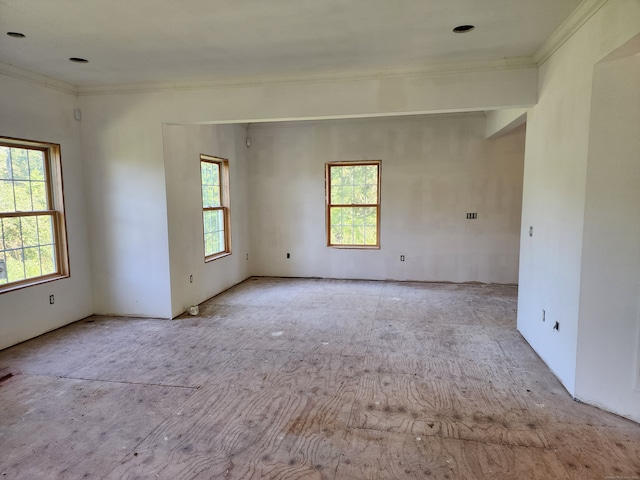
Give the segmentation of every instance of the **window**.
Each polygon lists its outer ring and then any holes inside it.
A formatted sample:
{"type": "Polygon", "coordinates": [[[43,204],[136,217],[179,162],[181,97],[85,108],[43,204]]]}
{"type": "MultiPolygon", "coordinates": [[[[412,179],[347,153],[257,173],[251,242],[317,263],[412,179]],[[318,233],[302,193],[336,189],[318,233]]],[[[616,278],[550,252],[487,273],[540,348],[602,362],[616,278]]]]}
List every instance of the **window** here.
{"type": "Polygon", "coordinates": [[[3,292],[67,276],[69,273],[62,185],[60,146],[55,144],[5,138],[0,138],[0,292],[3,292]]]}
{"type": "Polygon", "coordinates": [[[205,261],[213,260],[231,253],[230,244],[229,184],[228,160],[209,156],[201,154],[201,171],[203,218],[205,254],[205,261]]]}
{"type": "Polygon", "coordinates": [[[334,247],[367,248],[379,248],[380,190],[380,161],[365,161],[361,162],[339,162],[326,164],[326,203],[327,245],[334,247]]]}

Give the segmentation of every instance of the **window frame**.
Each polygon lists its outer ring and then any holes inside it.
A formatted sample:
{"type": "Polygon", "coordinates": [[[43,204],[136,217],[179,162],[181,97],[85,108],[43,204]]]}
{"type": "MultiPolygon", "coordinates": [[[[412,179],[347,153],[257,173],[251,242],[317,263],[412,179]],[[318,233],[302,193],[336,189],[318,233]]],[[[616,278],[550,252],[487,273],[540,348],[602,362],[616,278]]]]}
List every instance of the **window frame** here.
{"type": "Polygon", "coordinates": [[[204,259],[205,263],[210,262],[228,256],[232,254],[231,241],[230,201],[229,160],[224,158],[205,154],[200,154],[200,161],[201,197],[202,213],[203,241],[204,259]],[[225,249],[210,255],[206,255],[206,235],[204,219],[204,213],[207,211],[223,211],[224,237],[225,249]],[[203,192],[204,185],[202,175],[202,163],[210,163],[218,165],[219,169],[220,187],[220,207],[204,207],[203,192]]]}
{"type": "Polygon", "coordinates": [[[50,216],[52,220],[52,235],[54,244],[55,266],[55,271],[51,273],[0,285],[0,294],[17,290],[70,277],[70,272],[68,246],[66,218],[64,203],[64,191],[62,169],[61,149],[60,144],[9,137],[0,137],[0,146],[7,147],[42,151],[44,161],[44,175],[46,187],[47,209],[41,210],[6,212],[0,212],[0,218],[18,218],[44,216],[50,216]]]}
{"type": "Polygon", "coordinates": [[[380,244],[381,208],[381,160],[360,160],[356,161],[342,161],[326,162],[325,167],[325,223],[326,239],[327,247],[343,249],[354,249],[377,250],[381,248],[380,244]],[[347,167],[349,166],[377,166],[377,203],[373,204],[331,204],[331,167],[347,167]],[[376,208],[376,241],[375,245],[358,244],[333,244],[331,241],[331,207],[350,207],[354,208],[361,207],[376,208]]]}

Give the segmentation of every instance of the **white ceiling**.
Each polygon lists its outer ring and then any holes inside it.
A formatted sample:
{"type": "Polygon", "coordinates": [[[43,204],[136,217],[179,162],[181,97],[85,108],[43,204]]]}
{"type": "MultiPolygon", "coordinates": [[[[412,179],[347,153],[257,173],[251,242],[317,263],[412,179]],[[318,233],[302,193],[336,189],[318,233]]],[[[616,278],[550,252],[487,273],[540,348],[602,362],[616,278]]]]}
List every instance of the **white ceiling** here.
{"type": "Polygon", "coordinates": [[[108,0],[0,0],[0,62],[79,86],[148,82],[168,82],[210,80],[246,76],[268,76],[311,75],[324,73],[430,67],[442,64],[497,61],[515,57],[530,57],[577,6],[581,0],[108,0]],[[465,34],[454,34],[452,28],[461,24],[474,24],[475,31],[465,34]],[[70,63],[69,56],[89,59],[89,64],[70,63]],[[7,36],[8,31],[22,32],[27,38],[18,39],[7,36]]]}

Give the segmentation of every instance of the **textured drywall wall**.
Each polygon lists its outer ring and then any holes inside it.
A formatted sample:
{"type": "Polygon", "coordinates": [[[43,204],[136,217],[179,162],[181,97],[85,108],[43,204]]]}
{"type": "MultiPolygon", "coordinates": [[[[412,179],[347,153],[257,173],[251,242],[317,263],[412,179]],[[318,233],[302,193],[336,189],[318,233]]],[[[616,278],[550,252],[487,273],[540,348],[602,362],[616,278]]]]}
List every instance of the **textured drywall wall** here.
{"type": "Polygon", "coordinates": [[[346,278],[516,283],[517,276],[524,138],[524,127],[497,140],[484,140],[485,120],[483,115],[459,116],[447,116],[311,122],[251,126],[249,132],[252,142],[250,157],[252,248],[254,274],[261,275],[306,276],[346,278]],[[325,161],[382,160],[380,250],[357,250],[326,247],[324,172],[325,161]],[[466,212],[478,212],[477,220],[466,220],[466,212]]]}
{"type": "Polygon", "coordinates": [[[601,406],[640,422],[640,394],[638,357],[640,326],[640,152],[640,90],[637,83],[640,78],[640,48],[637,55],[597,65],[594,74],[593,94],[587,175],[587,188],[586,199],[576,385],[576,397],[601,406]]]}
{"type": "Polygon", "coordinates": [[[518,328],[530,344],[555,373],[571,394],[575,394],[577,350],[583,254],[583,239],[593,76],[595,64],[640,31],[640,2],[633,0],[617,0],[607,2],[539,68],[539,103],[528,111],[523,198],[518,314],[518,328]],[[533,237],[528,235],[529,226],[533,226],[533,237]],[[542,310],[546,311],[546,322],[542,321],[542,310]],[[557,320],[560,330],[552,330],[557,320]]]}
{"type": "Polygon", "coordinates": [[[518,127],[526,122],[526,117],[527,109],[521,108],[516,109],[503,109],[491,111],[487,114],[486,125],[486,130],[485,137],[490,138],[499,136],[509,132],[518,127]]]}
{"type": "Polygon", "coordinates": [[[281,119],[302,119],[345,116],[352,117],[386,115],[397,113],[481,110],[527,106],[535,103],[537,79],[533,67],[515,67],[509,69],[389,78],[385,77],[235,86],[212,88],[119,93],[101,89],[92,95],[85,92],[78,98],[83,117],[81,124],[87,188],[90,193],[87,204],[92,246],[92,265],[96,313],[161,317],[168,318],[172,315],[166,184],[162,131],[162,124],[227,123],[281,119]]]}
{"type": "Polygon", "coordinates": [[[172,317],[179,315],[191,305],[196,305],[250,276],[248,255],[250,246],[249,223],[249,204],[247,148],[245,143],[246,126],[239,125],[187,125],[183,126],[165,125],[163,129],[166,182],[171,281],[172,317]],[[205,263],[202,216],[202,202],[200,182],[200,154],[205,154],[224,158],[229,161],[231,231],[231,255],[205,263]]]}
{"type": "Polygon", "coordinates": [[[170,318],[171,306],[165,181],[161,122],[148,122],[148,116],[155,113],[153,108],[139,109],[134,99],[130,98],[126,102],[100,101],[97,108],[85,100],[82,110],[82,134],[86,184],[89,193],[87,202],[92,252],[92,266],[94,289],[95,313],[170,318]]]}
{"type": "Polygon", "coordinates": [[[0,75],[0,135],[4,136],[57,143],[61,145],[64,194],[71,277],[30,287],[0,295],[0,348],[4,348],[90,315],[93,311],[93,304],[85,203],[85,189],[83,181],[83,164],[80,143],[80,123],[73,119],[76,97],[9,77],[0,75]],[[50,306],[48,297],[55,294],[55,303],[50,306]]]}

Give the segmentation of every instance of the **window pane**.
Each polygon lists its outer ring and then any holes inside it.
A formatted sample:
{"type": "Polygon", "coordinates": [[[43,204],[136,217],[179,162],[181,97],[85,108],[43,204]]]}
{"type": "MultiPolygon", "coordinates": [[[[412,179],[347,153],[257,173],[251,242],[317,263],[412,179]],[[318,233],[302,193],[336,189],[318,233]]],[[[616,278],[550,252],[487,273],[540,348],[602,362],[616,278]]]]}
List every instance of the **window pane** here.
{"type": "Polygon", "coordinates": [[[12,167],[13,179],[16,180],[29,180],[29,171],[28,150],[20,148],[10,148],[10,154],[12,167]]]}
{"type": "Polygon", "coordinates": [[[377,209],[374,207],[331,207],[330,212],[331,217],[330,234],[330,242],[333,244],[352,245],[377,245],[377,240],[376,236],[377,228],[377,209]]]}
{"type": "Polygon", "coordinates": [[[22,240],[20,230],[20,218],[2,218],[2,226],[4,234],[4,246],[6,250],[22,248],[22,240]]]}
{"type": "Polygon", "coordinates": [[[23,258],[22,249],[15,250],[10,250],[5,253],[7,266],[8,281],[11,282],[22,280],[25,278],[23,258]]]}
{"type": "Polygon", "coordinates": [[[218,238],[219,250],[217,251],[221,252],[226,250],[225,241],[225,234],[224,230],[222,230],[218,232],[218,238]]]}
{"type": "Polygon", "coordinates": [[[9,180],[0,180],[0,212],[15,212],[14,192],[13,187],[13,182],[9,180]]]}
{"type": "Polygon", "coordinates": [[[30,150],[28,154],[30,177],[31,180],[41,181],[45,181],[44,160],[44,154],[42,151],[34,150],[30,150]]]}
{"type": "Polygon", "coordinates": [[[376,185],[363,185],[358,187],[360,196],[358,199],[358,203],[366,203],[372,205],[378,203],[378,197],[377,190],[378,190],[376,185]]]}
{"type": "Polygon", "coordinates": [[[57,272],[55,257],[55,251],[53,245],[40,247],[40,252],[42,275],[51,274],[57,272]]]}
{"type": "Polygon", "coordinates": [[[345,185],[353,185],[353,167],[349,166],[345,166],[343,167],[337,167],[341,169],[342,169],[342,184],[345,185]]]}
{"type": "Polygon", "coordinates": [[[4,254],[8,276],[8,282],[18,281],[54,273],[56,272],[55,248],[53,244],[53,216],[44,216],[4,218],[0,222],[0,226],[4,236],[4,242],[0,242],[0,250],[5,250],[4,254]]]}
{"type": "Polygon", "coordinates": [[[40,249],[37,247],[30,248],[25,248],[23,252],[25,267],[26,278],[33,278],[41,275],[40,260],[40,249]]]}
{"type": "Polygon", "coordinates": [[[211,233],[216,232],[224,228],[224,215],[222,210],[210,210],[204,212],[204,227],[205,233],[211,233]]]}
{"type": "Polygon", "coordinates": [[[364,185],[366,182],[366,171],[367,167],[365,166],[353,166],[353,184],[356,185],[364,185]]]}
{"type": "Polygon", "coordinates": [[[365,226],[365,244],[368,245],[376,245],[377,243],[376,232],[376,227],[374,226],[365,226]]]}
{"type": "Polygon", "coordinates": [[[331,204],[344,204],[345,202],[343,201],[344,195],[344,187],[340,186],[334,186],[336,187],[332,187],[330,192],[331,196],[330,201],[331,204]]]}
{"type": "Polygon", "coordinates": [[[203,217],[205,233],[205,255],[207,256],[226,251],[226,247],[224,238],[225,234],[224,229],[224,210],[212,210],[210,211],[205,211],[203,217]]]}
{"type": "Polygon", "coordinates": [[[375,204],[378,202],[377,193],[377,167],[373,166],[334,166],[330,168],[331,199],[330,204],[375,204]]]}
{"type": "Polygon", "coordinates": [[[342,222],[342,209],[340,208],[332,207],[330,210],[330,221],[331,225],[340,225],[342,222]]]}
{"type": "Polygon", "coordinates": [[[37,217],[21,217],[21,225],[22,241],[23,247],[30,247],[37,246],[38,244],[37,217]]]}
{"type": "Polygon", "coordinates": [[[207,193],[208,193],[207,186],[206,188],[203,184],[202,191],[202,201],[203,207],[207,207],[209,204],[207,193]]]}
{"type": "Polygon", "coordinates": [[[224,215],[222,210],[210,210],[204,212],[203,216],[204,222],[204,229],[205,233],[212,233],[224,229],[224,215]]]}
{"type": "Polygon", "coordinates": [[[214,230],[216,231],[223,230],[224,228],[224,214],[222,210],[211,211],[214,215],[213,218],[213,222],[214,230]]]}
{"type": "Polygon", "coordinates": [[[363,167],[366,169],[366,184],[371,185],[376,185],[376,187],[378,183],[377,179],[378,173],[378,167],[373,165],[363,167]]]}
{"type": "Polygon", "coordinates": [[[8,281],[7,276],[6,265],[6,261],[4,252],[0,251],[0,265],[3,269],[3,270],[0,274],[0,285],[5,285],[8,281]]]}
{"type": "Polygon", "coordinates": [[[220,186],[214,186],[214,187],[210,187],[212,190],[212,205],[209,206],[217,207],[221,206],[220,186]]]}
{"type": "Polygon", "coordinates": [[[352,224],[354,220],[353,211],[353,207],[345,207],[343,208],[342,209],[342,224],[344,225],[348,225],[352,224]]]}
{"type": "Polygon", "coordinates": [[[32,197],[33,211],[44,210],[48,210],[47,205],[48,203],[47,198],[46,183],[41,181],[32,181],[31,184],[31,191],[32,197]]]}
{"type": "Polygon", "coordinates": [[[210,232],[211,232],[211,218],[210,211],[203,211],[203,228],[205,235],[210,232]]]}
{"type": "Polygon", "coordinates": [[[203,186],[203,207],[207,208],[212,207],[217,207],[221,206],[220,192],[220,188],[216,186],[203,186]]]}
{"type": "Polygon", "coordinates": [[[207,185],[211,184],[212,180],[212,166],[210,163],[206,162],[201,162],[201,173],[202,183],[203,185],[207,185]]]}
{"type": "Polygon", "coordinates": [[[14,181],[14,187],[16,207],[16,211],[33,211],[31,199],[31,183],[28,181],[14,181]]]}
{"type": "Polygon", "coordinates": [[[375,208],[365,208],[365,225],[370,226],[376,227],[377,225],[377,209],[375,208]]]}
{"type": "Polygon", "coordinates": [[[203,207],[205,208],[222,206],[221,189],[221,181],[220,174],[221,164],[210,162],[202,160],[201,165],[202,193],[203,207]]]}
{"type": "Polygon", "coordinates": [[[12,179],[11,168],[11,163],[9,155],[10,148],[5,146],[0,146],[0,180],[5,179],[12,179]]]}
{"type": "Polygon", "coordinates": [[[211,184],[214,185],[219,186],[220,184],[220,165],[218,164],[211,164],[213,168],[212,169],[212,180],[211,184]]]}
{"type": "Polygon", "coordinates": [[[39,245],[46,245],[54,243],[53,238],[53,217],[48,215],[44,216],[37,216],[38,230],[39,245]]]}
{"type": "Polygon", "coordinates": [[[330,237],[331,243],[337,245],[342,243],[342,238],[341,233],[342,227],[338,225],[339,226],[331,227],[330,237]]]}
{"type": "Polygon", "coordinates": [[[339,167],[329,167],[330,183],[332,187],[334,186],[341,185],[342,183],[342,169],[339,167]]]}
{"type": "Polygon", "coordinates": [[[209,234],[205,234],[205,256],[207,256],[212,255],[214,252],[215,254],[213,242],[214,234],[212,233],[207,233],[209,234]]]}
{"type": "Polygon", "coordinates": [[[336,245],[341,243],[339,236],[339,227],[337,226],[332,226],[330,230],[330,242],[331,244],[336,245]]]}

